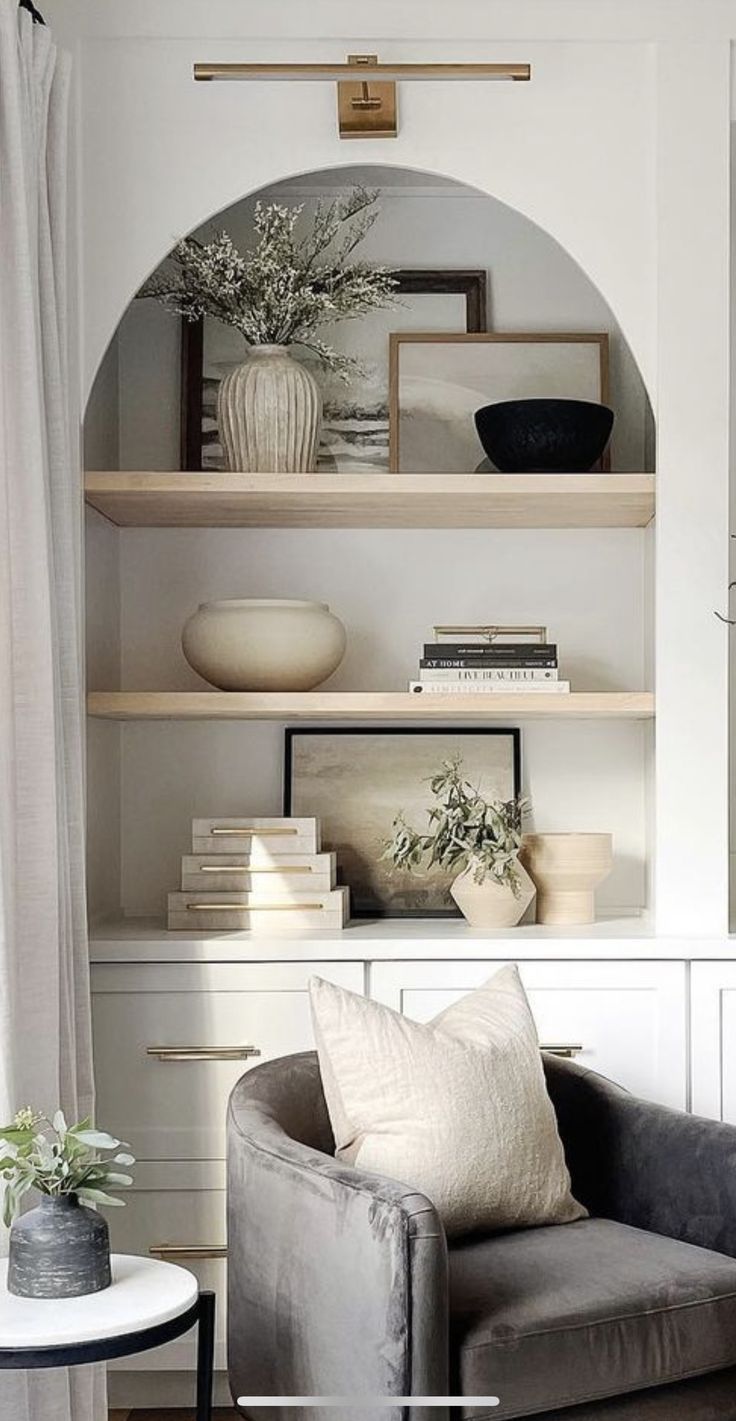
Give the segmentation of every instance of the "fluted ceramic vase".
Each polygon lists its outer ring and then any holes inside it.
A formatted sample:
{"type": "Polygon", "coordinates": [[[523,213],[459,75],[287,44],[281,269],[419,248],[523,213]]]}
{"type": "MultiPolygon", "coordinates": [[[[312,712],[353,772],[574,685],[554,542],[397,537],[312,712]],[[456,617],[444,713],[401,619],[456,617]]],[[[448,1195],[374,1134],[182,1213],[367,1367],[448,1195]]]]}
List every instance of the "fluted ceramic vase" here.
{"type": "Polygon", "coordinates": [[[322,399],[319,386],[310,372],[291,355],[287,347],[279,345],[253,346],[247,360],[228,373],[220,383],[217,402],[219,430],[228,470],[256,473],[293,473],[314,471],[322,417],[322,399]]]}

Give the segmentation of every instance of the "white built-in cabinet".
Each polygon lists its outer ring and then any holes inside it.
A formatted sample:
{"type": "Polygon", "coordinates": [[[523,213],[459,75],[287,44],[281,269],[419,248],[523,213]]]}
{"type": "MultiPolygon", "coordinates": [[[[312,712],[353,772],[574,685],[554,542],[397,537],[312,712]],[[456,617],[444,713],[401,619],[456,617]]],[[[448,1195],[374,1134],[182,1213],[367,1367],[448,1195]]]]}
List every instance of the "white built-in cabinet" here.
{"type": "Polygon", "coordinates": [[[692,1108],[695,1113],[736,1124],[736,959],[693,962],[691,970],[692,1096],[692,1108]]]}
{"type": "MultiPolygon", "coordinates": [[[[114,1251],[157,1257],[181,1264],[195,1273],[202,1288],[216,1291],[216,1370],[225,1370],[226,1294],[226,1211],[225,1160],[219,1158],[208,1160],[180,1160],[176,1162],[138,1159],[135,1168],[135,1186],[126,1192],[125,1207],[110,1212],[109,1221],[114,1251]]],[[[192,1334],[139,1357],[124,1359],[113,1364],[116,1370],[177,1372],[196,1368],[196,1342],[192,1334]]]]}
{"type": "Polygon", "coordinates": [[[99,1116],[118,1137],[130,1142],[139,1158],[164,1161],[222,1159],[225,1152],[224,1101],[249,1062],[264,1061],[312,1046],[307,980],[311,974],[328,975],[337,984],[362,993],[363,971],[361,963],[315,963],[153,964],[144,971],[132,964],[97,964],[93,976],[96,1079],[99,1116]],[[201,1059],[186,1059],[192,1052],[201,1053],[201,1059]]]}
{"type": "MultiPolygon", "coordinates": [[[[633,1092],[674,1107],[684,1108],[687,1100],[686,1004],[686,966],[683,962],[529,961],[519,964],[543,1045],[572,1046],[580,1063],[615,1080],[633,1092]]],[[[371,970],[371,996],[416,1020],[427,1021],[461,995],[482,983],[499,963],[461,961],[376,963],[371,970]]]]}
{"type": "MultiPolygon", "coordinates": [[[[180,1263],[195,1272],[202,1286],[217,1293],[216,1367],[225,1369],[226,1276],[225,1271],[225,1110],[230,1091],[248,1066],[313,1046],[307,986],[311,974],[328,976],[334,983],[361,993],[365,972],[361,962],[327,963],[315,961],[293,963],[95,963],[92,970],[93,1018],[98,1117],[120,1138],[129,1142],[137,1158],[134,1187],[126,1196],[126,1206],[111,1217],[112,1243],[117,1251],[149,1255],[180,1263]]],[[[146,1370],[186,1370],[195,1367],[194,1340],[186,1338],[146,1355],[146,1370]]],[[[140,1359],[119,1364],[120,1369],[140,1370],[140,1359]]]]}

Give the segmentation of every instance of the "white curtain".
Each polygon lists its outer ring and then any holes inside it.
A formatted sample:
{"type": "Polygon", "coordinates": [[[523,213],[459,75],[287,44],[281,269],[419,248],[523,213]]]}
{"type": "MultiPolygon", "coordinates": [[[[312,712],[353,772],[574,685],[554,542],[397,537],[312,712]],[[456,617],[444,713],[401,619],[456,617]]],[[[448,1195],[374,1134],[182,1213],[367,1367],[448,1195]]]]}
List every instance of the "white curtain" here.
{"type": "MultiPolygon", "coordinates": [[[[83,742],[83,665],[81,647],[81,510],[77,424],[68,376],[67,278],[69,58],[56,50],[50,32],[13,0],[0,0],[0,1114],[5,1120],[20,1106],[31,1103],[49,1113],[60,1103],[70,1117],[93,1113],[84,873],[83,742]]],[[[66,1371],[0,1372],[0,1421],[102,1421],[105,1406],[103,1369],[84,1367],[66,1371]]]]}

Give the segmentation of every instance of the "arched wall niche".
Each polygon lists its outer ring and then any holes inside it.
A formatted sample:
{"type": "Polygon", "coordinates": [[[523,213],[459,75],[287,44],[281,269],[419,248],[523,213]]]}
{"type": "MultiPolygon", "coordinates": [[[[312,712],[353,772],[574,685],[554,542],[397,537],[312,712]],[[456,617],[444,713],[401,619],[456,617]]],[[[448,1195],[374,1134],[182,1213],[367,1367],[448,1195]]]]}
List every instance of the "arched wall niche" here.
{"type": "MultiPolygon", "coordinates": [[[[180,651],[181,626],[200,601],[237,596],[305,596],[329,603],[349,628],[348,653],[329,688],[336,690],[404,690],[422,642],[436,622],[476,622],[491,615],[508,624],[546,623],[565,650],[564,668],[577,690],[612,691],[647,685],[651,635],[644,529],[368,529],[196,528],[112,527],[90,509],[87,567],[93,629],[108,606],[111,629],[88,659],[94,687],[204,689],[180,651]]],[[[365,254],[397,266],[484,266],[489,273],[491,325],[499,329],[609,329],[627,406],[636,426],[629,467],[640,470],[649,412],[645,386],[622,327],[581,262],[541,222],[434,165],[362,164],[360,175],[381,187],[384,212],[365,254]]],[[[280,812],[281,728],[273,723],[184,725],[172,722],[163,734],[146,726],[126,725],[121,732],[119,778],[110,786],[109,757],[91,751],[92,803],[106,805],[105,822],[120,826],[120,846],[104,856],[93,833],[94,901],[102,915],[150,916],[159,913],[162,885],[176,882],[183,828],[205,802],[228,814],[247,802],[258,814],[280,812]],[[120,864],[119,879],[109,884],[108,860],[120,864]]],[[[601,911],[636,913],[647,904],[647,824],[642,788],[649,743],[642,723],[530,723],[524,738],[525,781],[534,796],[536,828],[609,828],[617,843],[617,870],[605,886],[601,911]],[[615,773],[602,778],[601,763],[615,766],[615,773]]],[[[179,468],[179,322],[153,302],[134,302],[125,313],[99,375],[87,417],[88,468],[179,468]]],[[[245,224],[257,196],[300,200],[300,189],[349,183],[356,169],[335,162],[295,172],[208,216],[204,226],[245,224]]],[[[136,270],[136,285],[151,271],[150,262],[136,270]]],[[[160,260],[176,232],[167,241],[154,255],[160,260]]]]}
{"type": "MultiPolygon", "coordinates": [[[[390,164],[343,164],[291,174],[247,194],[199,222],[193,231],[204,239],[225,227],[242,246],[253,240],[252,217],[257,200],[304,204],[306,221],[315,202],[358,184],[378,189],[380,215],[360,253],[368,259],[398,267],[485,269],[488,289],[488,329],[525,331],[604,330],[609,333],[611,356],[611,401],[617,414],[613,467],[636,470],[653,466],[653,416],[644,380],[629,344],[608,302],[576,258],[534,220],[500,199],[447,174],[390,164]]],[[[88,404],[86,424],[87,467],[180,468],[179,429],[181,361],[179,323],[153,302],[133,299],[122,315],[97,374],[88,404]]],[[[234,359],[237,339],[231,331],[229,344],[234,359]]]]}

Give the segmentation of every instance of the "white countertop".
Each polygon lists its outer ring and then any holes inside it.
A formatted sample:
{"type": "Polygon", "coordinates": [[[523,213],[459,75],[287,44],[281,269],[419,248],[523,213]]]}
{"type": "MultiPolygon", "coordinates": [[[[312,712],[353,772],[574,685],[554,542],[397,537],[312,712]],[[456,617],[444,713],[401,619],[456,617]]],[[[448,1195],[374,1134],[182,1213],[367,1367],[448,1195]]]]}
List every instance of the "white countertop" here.
{"type": "Polygon", "coordinates": [[[244,932],[217,934],[204,932],[170,933],[161,920],[130,918],[95,926],[90,929],[90,955],[92,962],[233,962],[439,960],[450,958],[520,960],[604,958],[613,959],[714,959],[736,957],[736,941],[727,937],[695,938],[658,937],[648,916],[608,917],[586,926],[560,928],[530,925],[493,933],[471,928],[461,919],[356,919],[341,930],[266,935],[244,932]]]}

